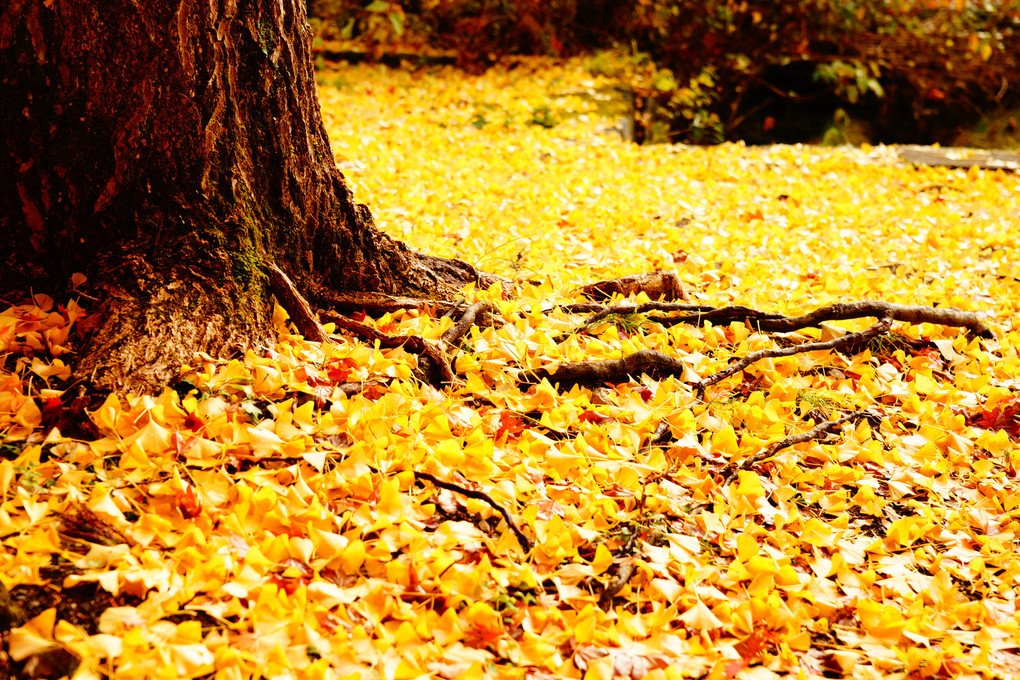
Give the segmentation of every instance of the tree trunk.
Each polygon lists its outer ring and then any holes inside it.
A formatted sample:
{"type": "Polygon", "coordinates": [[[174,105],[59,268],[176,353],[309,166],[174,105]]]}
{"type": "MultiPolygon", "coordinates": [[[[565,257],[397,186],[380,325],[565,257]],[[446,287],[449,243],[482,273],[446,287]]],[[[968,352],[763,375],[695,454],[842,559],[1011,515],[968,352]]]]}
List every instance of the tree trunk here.
{"type": "Polygon", "coordinates": [[[270,340],[271,295],[266,274],[274,263],[302,288],[386,292],[445,298],[479,274],[466,263],[422,256],[377,230],[367,207],[356,203],[334,161],[319,111],[303,0],[274,0],[148,0],[144,2],[11,0],[0,17],[0,236],[0,291],[54,289],[80,271],[100,287],[100,326],[82,351],[78,373],[103,387],[132,391],[164,384],[199,350],[222,356],[270,340]]]}

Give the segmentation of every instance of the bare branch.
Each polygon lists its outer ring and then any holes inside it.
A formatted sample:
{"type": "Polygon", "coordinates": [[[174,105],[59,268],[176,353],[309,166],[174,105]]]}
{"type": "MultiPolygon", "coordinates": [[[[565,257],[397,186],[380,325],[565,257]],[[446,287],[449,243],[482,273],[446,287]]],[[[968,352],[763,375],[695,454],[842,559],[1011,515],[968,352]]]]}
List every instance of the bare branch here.
{"type": "Polygon", "coordinates": [[[618,593],[625,587],[634,574],[635,570],[633,558],[628,558],[628,560],[619,564],[617,574],[613,581],[606,585],[599,599],[599,607],[607,612],[612,606],[613,600],[618,593]]]}
{"type": "Polygon", "coordinates": [[[699,386],[698,398],[703,398],[705,388],[739,372],[756,362],[764,359],[784,357],[806,352],[822,350],[839,349],[861,341],[867,340],[889,330],[893,320],[887,317],[880,320],[877,324],[863,331],[848,334],[828,341],[804,343],[784,348],[768,348],[749,353],[726,368],[702,380],[699,386]]]}
{"type": "Polygon", "coordinates": [[[442,480],[429,473],[414,471],[415,477],[429,482],[438,487],[470,497],[484,502],[501,514],[509,527],[513,532],[524,551],[529,552],[532,547],[532,542],[518,527],[507,510],[486,493],[479,490],[467,488],[457,484],[442,480]]]}
{"type": "Polygon", "coordinates": [[[803,433],[788,436],[771,444],[762,450],[733,467],[724,477],[724,484],[732,482],[736,477],[738,472],[748,470],[755,465],[770,458],[783,449],[805,442],[814,440],[825,434],[832,432],[837,428],[845,423],[873,417],[873,414],[863,411],[857,411],[833,420],[824,422],[803,433]]]}
{"type": "Polygon", "coordinates": [[[965,328],[979,336],[992,339],[995,335],[990,328],[982,322],[977,314],[947,307],[933,307],[917,305],[903,305],[882,301],[867,300],[855,302],[837,303],[825,306],[803,316],[778,319],[767,319],[757,322],[757,326],[763,331],[772,332],[788,332],[811,326],[816,326],[823,321],[846,320],[866,317],[889,318],[893,320],[915,324],[926,323],[965,328]]]}
{"type": "Polygon", "coordinates": [[[837,303],[824,306],[802,316],[790,317],[760,311],[741,306],[722,307],[714,310],[654,320],[666,326],[682,323],[699,324],[709,321],[717,325],[741,321],[763,332],[792,332],[802,328],[818,326],[821,322],[874,317],[880,318],[888,317],[894,320],[916,324],[929,323],[953,327],[963,327],[982,337],[991,338],[995,336],[988,326],[983,323],[977,314],[952,308],[894,304],[887,301],[865,301],[837,303]]]}
{"type": "Polygon", "coordinates": [[[448,345],[453,345],[465,334],[475,322],[476,316],[484,311],[492,313],[496,311],[495,306],[488,302],[476,302],[467,308],[457,323],[442,335],[442,341],[448,345]]]}

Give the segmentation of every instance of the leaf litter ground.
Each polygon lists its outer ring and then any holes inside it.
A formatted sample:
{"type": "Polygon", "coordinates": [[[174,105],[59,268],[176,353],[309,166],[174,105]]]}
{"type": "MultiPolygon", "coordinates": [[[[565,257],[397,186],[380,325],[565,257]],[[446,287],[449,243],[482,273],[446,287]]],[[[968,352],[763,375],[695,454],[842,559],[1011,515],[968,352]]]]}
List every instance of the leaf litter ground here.
{"type": "MultiPolygon", "coordinates": [[[[75,344],[89,325],[87,297],[59,304],[44,295],[0,314],[4,365],[0,378],[0,532],[7,668],[26,677],[213,678],[541,678],[1006,677],[1020,674],[1017,547],[1020,530],[1018,356],[1017,175],[909,166],[888,148],[634,146],[622,142],[597,105],[605,85],[574,64],[526,63],[473,78],[449,69],[410,72],[363,65],[321,75],[320,96],[339,165],[384,229],[421,249],[464,259],[517,282],[518,294],[507,300],[500,288],[464,291],[465,302],[488,301],[494,324],[473,327],[450,348],[456,380],[441,390],[415,379],[420,353],[359,340],[332,325],[333,343],[307,343],[277,311],[278,343],[230,360],[198,356],[180,384],[160,394],[110,398],[90,412],[91,429],[70,426],[77,397],[72,376],[75,344]],[[869,327],[866,318],[770,335],[747,323],[674,324],[627,307],[588,326],[571,309],[583,284],[656,269],[677,274],[692,304],[743,305],[794,316],[851,299],[940,306],[981,313],[997,337],[982,340],[957,327],[901,323],[857,346],[762,359],[709,386],[701,401],[692,383],[755,351],[836,338],[869,327]],[[678,358],[692,374],[556,389],[556,373],[533,385],[518,376],[574,361],[625,358],[646,349],[678,358]]],[[[454,322],[422,308],[358,320],[384,333],[439,342],[454,322]]]]}

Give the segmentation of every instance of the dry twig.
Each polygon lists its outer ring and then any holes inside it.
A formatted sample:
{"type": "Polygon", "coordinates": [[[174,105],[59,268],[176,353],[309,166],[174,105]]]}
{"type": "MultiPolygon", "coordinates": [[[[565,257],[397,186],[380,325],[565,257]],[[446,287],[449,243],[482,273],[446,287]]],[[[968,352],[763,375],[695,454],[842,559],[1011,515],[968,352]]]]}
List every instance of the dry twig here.
{"type": "Polygon", "coordinates": [[[804,343],[783,348],[769,348],[756,351],[746,355],[726,368],[702,380],[698,386],[698,398],[703,401],[705,389],[709,386],[716,383],[741,371],[753,364],[764,359],[784,357],[806,352],[822,350],[840,349],[859,342],[867,340],[889,330],[893,320],[887,317],[882,319],[876,324],[866,330],[855,333],[850,333],[844,336],[827,341],[804,343]]]}
{"type": "Polygon", "coordinates": [[[500,514],[516,537],[522,548],[527,553],[532,549],[532,542],[517,526],[509,512],[489,495],[479,490],[472,489],[450,482],[442,480],[428,473],[415,471],[413,475],[418,479],[427,481],[438,487],[476,499],[486,503],[500,514]]]}
{"type": "Polygon", "coordinates": [[[834,430],[845,423],[873,417],[873,414],[863,411],[857,411],[833,420],[824,422],[803,433],[788,436],[771,444],[764,449],[744,460],[738,465],[733,466],[731,470],[724,475],[724,484],[728,484],[736,478],[739,471],[745,471],[777,454],[781,450],[802,443],[814,440],[834,430]]]}

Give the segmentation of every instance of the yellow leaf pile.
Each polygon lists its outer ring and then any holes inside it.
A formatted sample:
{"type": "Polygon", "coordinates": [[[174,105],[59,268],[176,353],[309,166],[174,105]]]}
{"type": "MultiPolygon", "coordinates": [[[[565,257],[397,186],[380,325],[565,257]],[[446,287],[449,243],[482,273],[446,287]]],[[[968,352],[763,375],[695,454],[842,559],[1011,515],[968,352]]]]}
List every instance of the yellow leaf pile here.
{"type": "MultiPolygon", "coordinates": [[[[68,598],[86,592],[97,604],[93,617],[70,615],[59,599],[4,634],[15,669],[57,649],[70,654],[75,678],[535,678],[1008,677],[1020,674],[1020,560],[1018,258],[1020,180],[1012,173],[909,167],[888,148],[631,146],[597,112],[604,85],[575,64],[529,63],[474,78],[448,69],[411,72],[364,66],[325,75],[319,91],[339,165],[385,230],[435,254],[455,255],[518,281],[519,296],[505,301],[499,289],[464,291],[467,302],[490,301],[499,324],[473,328],[453,352],[459,382],[443,392],[413,379],[417,354],[369,345],[338,333],[331,344],[310,343],[282,327],[276,347],[235,360],[196,359],[182,383],[157,395],[111,396],[90,414],[100,437],[85,441],[63,436],[59,415],[70,385],[69,351],[85,313],[74,301],[58,308],[47,296],[0,313],[0,537],[0,580],[13,597],[43,584],[68,598]],[[577,334],[584,317],[560,309],[583,283],[654,269],[675,271],[701,305],[741,304],[792,315],[854,298],[949,306],[985,313],[998,339],[978,340],[953,327],[897,325],[854,356],[824,351],[762,361],[710,387],[703,403],[686,381],[644,378],[595,388],[518,385],[516,371],[653,349],[678,357],[701,377],[778,340],[741,324],[667,327],[640,315],[613,319],[577,334]],[[791,446],[727,481],[718,473],[785,437],[857,409],[873,412],[831,436],[791,446]],[[500,508],[534,546],[526,552],[500,508]]],[[[453,322],[410,309],[374,321],[389,333],[438,340],[453,322]]],[[[819,340],[862,328],[868,322],[835,322],[786,336],[785,340],[819,340]]]]}

